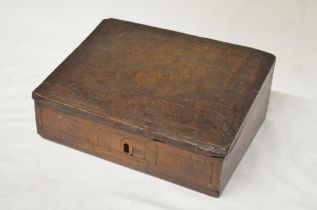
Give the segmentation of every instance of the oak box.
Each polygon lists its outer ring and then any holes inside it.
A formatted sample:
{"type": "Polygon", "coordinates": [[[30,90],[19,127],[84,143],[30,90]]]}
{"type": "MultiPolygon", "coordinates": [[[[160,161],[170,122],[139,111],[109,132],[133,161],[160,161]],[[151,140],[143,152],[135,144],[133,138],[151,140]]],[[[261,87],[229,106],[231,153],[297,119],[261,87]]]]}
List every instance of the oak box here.
{"type": "Polygon", "coordinates": [[[263,121],[267,111],[275,57],[268,53],[250,48],[157,28],[114,19],[107,19],[102,21],[94,31],[34,91],[32,95],[35,102],[36,120],[38,133],[45,138],[114,162],[178,184],[212,196],[219,196],[242,157],[263,121]]]}

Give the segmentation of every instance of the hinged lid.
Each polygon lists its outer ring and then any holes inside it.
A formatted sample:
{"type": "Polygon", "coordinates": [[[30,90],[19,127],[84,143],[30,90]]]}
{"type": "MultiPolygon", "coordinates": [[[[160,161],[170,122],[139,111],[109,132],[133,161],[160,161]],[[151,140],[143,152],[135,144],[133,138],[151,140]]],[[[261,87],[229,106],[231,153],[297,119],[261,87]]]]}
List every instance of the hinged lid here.
{"type": "Polygon", "coordinates": [[[184,148],[199,153],[221,157],[225,157],[254,100],[275,60],[273,55],[254,49],[156,28],[114,19],[105,19],[86,39],[33,93],[33,99],[43,99],[100,118],[111,123],[115,126],[149,136],[154,139],[184,148]]]}

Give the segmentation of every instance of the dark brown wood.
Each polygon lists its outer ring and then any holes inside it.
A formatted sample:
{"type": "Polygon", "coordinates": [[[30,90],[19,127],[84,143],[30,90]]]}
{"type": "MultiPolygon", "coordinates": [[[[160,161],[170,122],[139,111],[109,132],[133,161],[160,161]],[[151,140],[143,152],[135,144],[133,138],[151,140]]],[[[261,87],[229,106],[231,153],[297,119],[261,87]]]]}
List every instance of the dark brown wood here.
{"type": "Polygon", "coordinates": [[[32,94],[35,102],[36,118],[38,133],[43,137],[117,163],[170,181],[213,196],[218,196],[228,181],[263,121],[266,113],[270,91],[275,57],[265,52],[250,48],[184,34],[114,19],[103,20],[88,37],[32,94]]]}

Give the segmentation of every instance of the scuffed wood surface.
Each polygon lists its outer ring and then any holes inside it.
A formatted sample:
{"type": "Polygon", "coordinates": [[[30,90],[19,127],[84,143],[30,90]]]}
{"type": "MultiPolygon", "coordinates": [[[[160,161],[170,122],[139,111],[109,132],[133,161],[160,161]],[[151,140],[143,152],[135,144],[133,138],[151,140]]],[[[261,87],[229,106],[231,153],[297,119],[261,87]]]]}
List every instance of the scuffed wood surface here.
{"type": "Polygon", "coordinates": [[[115,127],[140,134],[149,136],[160,141],[179,146],[190,150],[221,157],[226,155],[238,131],[275,60],[275,56],[258,50],[156,28],[113,19],[108,19],[103,21],[85,41],[32,93],[34,98],[47,100],[69,108],[82,111],[90,115],[104,119],[115,127]]]}

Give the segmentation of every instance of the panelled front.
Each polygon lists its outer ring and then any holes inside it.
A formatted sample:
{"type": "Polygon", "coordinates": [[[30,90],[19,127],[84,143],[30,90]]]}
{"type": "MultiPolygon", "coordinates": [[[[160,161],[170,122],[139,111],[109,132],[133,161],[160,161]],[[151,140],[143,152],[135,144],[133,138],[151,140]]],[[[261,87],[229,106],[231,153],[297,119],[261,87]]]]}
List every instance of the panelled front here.
{"type": "Polygon", "coordinates": [[[179,184],[186,184],[191,188],[196,188],[196,190],[207,192],[216,190],[216,182],[214,176],[218,176],[215,171],[219,164],[219,162],[210,157],[199,155],[193,153],[167,144],[152,140],[117,129],[96,123],[89,120],[59,111],[51,108],[41,103],[36,103],[36,118],[39,133],[44,137],[69,146],[117,163],[148,173],[179,184]]]}

